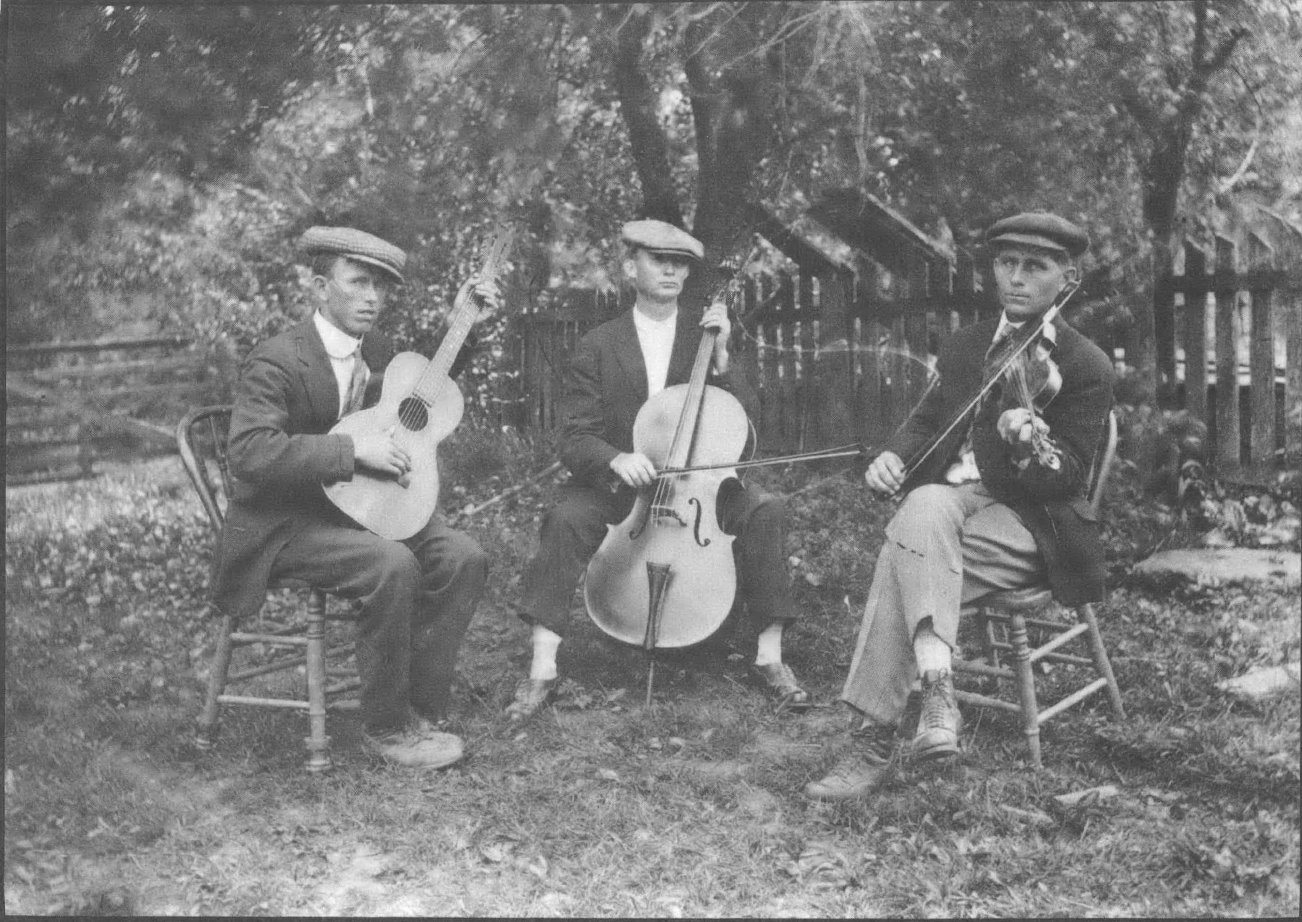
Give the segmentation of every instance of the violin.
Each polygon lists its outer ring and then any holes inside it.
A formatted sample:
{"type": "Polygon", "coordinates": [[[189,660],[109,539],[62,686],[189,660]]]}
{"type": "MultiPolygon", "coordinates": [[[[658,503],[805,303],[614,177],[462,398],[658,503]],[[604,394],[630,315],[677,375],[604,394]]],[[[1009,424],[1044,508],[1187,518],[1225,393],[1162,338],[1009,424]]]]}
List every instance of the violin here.
{"type": "MultiPolygon", "coordinates": [[[[659,473],[653,485],[640,490],[630,513],[622,522],[609,526],[605,539],[587,566],[583,595],[589,616],[606,634],[652,653],[657,649],[689,646],[707,639],[722,625],[732,607],[737,581],[732,552],[733,538],[718,525],[717,502],[723,482],[738,475],[732,465],[740,459],[752,428],[740,401],[725,389],[705,384],[718,330],[705,330],[687,383],[668,387],[647,400],[637,413],[633,431],[634,450],[647,455],[659,473]]],[[[648,676],[648,701],[655,660],[648,676]]]]}
{"type": "MultiPolygon", "coordinates": [[[[981,384],[974,395],[956,410],[936,434],[905,462],[902,493],[907,491],[925,463],[952,434],[971,421],[994,390],[999,388],[1000,416],[1005,410],[1021,407],[1029,412],[1031,430],[1028,443],[1037,460],[1055,470],[1062,463],[1047,436],[1047,427],[1037,416],[1061,390],[1062,378],[1050,355],[1056,332],[1053,322],[1069,299],[1080,289],[1080,279],[1072,278],[1065,283],[1051,304],[1040,317],[1027,323],[1004,341],[987,360],[981,384]]],[[[1020,466],[1025,467],[1029,457],[1020,466]]]]}

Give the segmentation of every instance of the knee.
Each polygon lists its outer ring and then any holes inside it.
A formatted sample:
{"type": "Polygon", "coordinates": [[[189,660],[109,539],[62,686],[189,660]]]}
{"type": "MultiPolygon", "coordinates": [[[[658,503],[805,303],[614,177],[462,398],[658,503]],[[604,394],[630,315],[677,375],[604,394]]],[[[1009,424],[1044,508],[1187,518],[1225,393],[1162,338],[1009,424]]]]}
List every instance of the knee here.
{"type": "Polygon", "coordinates": [[[378,584],[389,584],[417,586],[420,580],[421,570],[417,557],[404,545],[395,541],[386,541],[376,547],[375,569],[378,584]]]}
{"type": "Polygon", "coordinates": [[[464,579],[480,585],[486,583],[489,570],[489,556],[474,539],[467,535],[457,532],[449,539],[446,551],[447,563],[457,575],[464,579]]]}
{"type": "Polygon", "coordinates": [[[586,535],[592,528],[594,518],[590,510],[578,504],[561,500],[549,508],[544,514],[541,526],[541,540],[546,541],[562,540],[572,541],[586,535]]]}
{"type": "Polygon", "coordinates": [[[896,514],[897,519],[924,521],[949,516],[953,507],[951,500],[952,487],[940,484],[925,484],[908,493],[896,514]]]}

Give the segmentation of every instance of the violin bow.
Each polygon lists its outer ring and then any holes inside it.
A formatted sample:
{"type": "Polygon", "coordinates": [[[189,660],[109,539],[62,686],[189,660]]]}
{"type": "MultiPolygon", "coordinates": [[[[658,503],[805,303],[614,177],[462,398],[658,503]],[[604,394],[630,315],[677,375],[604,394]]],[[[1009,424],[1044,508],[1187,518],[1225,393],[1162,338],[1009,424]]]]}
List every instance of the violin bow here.
{"type": "Polygon", "coordinates": [[[1010,349],[1008,356],[1003,357],[975,394],[952,418],[942,431],[932,438],[924,450],[905,465],[904,479],[908,480],[980,403],[1020,357],[1042,333],[1045,327],[1053,321],[1066,303],[1082,285],[1080,279],[1070,279],[1062,287],[1052,303],[1034,323],[1028,322],[1010,349]]]}

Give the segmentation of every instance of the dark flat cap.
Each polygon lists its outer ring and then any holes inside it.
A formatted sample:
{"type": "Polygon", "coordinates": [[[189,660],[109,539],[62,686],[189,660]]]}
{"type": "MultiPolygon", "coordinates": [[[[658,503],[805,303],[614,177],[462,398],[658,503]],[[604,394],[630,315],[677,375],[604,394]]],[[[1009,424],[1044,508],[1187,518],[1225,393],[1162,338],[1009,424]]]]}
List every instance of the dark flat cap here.
{"type": "Polygon", "coordinates": [[[406,255],[403,250],[374,235],[353,228],[343,227],[313,226],[304,233],[300,240],[300,249],[309,254],[333,254],[342,256],[380,268],[399,282],[403,282],[401,271],[405,265],[406,255]]]}
{"type": "Polygon", "coordinates": [[[670,253],[686,256],[699,261],[704,257],[704,248],[701,242],[686,232],[666,222],[652,219],[630,221],[622,226],[621,238],[626,244],[658,253],[670,253]]]}
{"type": "Polygon", "coordinates": [[[1015,215],[997,221],[986,231],[985,240],[988,245],[1011,244],[1027,245],[1060,252],[1076,257],[1085,252],[1089,246],[1089,237],[1083,229],[1069,221],[1049,212],[1029,212],[1015,215]]]}

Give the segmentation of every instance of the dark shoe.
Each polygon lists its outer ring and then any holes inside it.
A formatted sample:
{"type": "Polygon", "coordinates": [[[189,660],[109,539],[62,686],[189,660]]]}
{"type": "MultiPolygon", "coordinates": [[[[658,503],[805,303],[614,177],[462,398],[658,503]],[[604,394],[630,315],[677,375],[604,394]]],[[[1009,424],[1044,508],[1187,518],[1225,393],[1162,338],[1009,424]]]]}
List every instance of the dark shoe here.
{"type": "Polygon", "coordinates": [[[752,673],[763,686],[765,691],[774,701],[778,710],[803,711],[812,706],[812,698],[798,683],[791,668],[782,662],[763,665],[752,665],[752,673]]]}
{"type": "Polygon", "coordinates": [[[859,729],[852,734],[858,741],[855,753],[840,760],[826,776],[805,786],[804,795],[815,800],[840,801],[866,798],[883,786],[894,776],[897,763],[897,751],[894,728],[871,724],[859,729]]]}
{"type": "Polygon", "coordinates": [[[526,678],[517,683],[512,703],[505,708],[505,714],[512,723],[522,723],[530,719],[552,696],[560,678],[541,680],[526,678]]]}
{"type": "Polygon", "coordinates": [[[912,753],[915,758],[923,760],[951,758],[959,753],[959,736],[962,720],[956,701],[951,673],[947,670],[926,672],[922,680],[922,700],[917,732],[913,739],[912,753]]]}
{"type": "Polygon", "coordinates": [[[413,727],[377,735],[362,732],[363,743],[366,749],[392,763],[406,767],[430,769],[442,768],[453,764],[463,758],[463,747],[461,739],[455,735],[435,731],[421,732],[413,727]]]}

